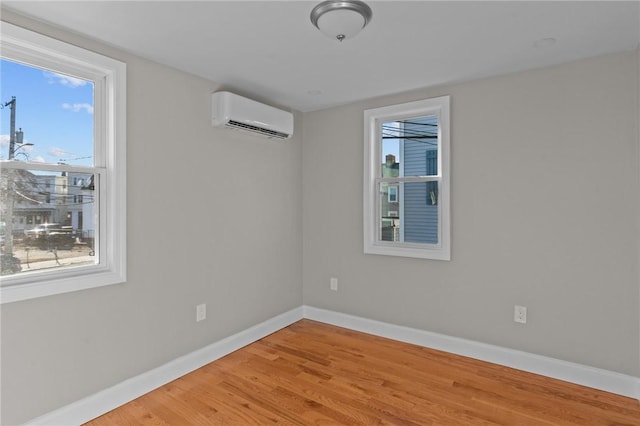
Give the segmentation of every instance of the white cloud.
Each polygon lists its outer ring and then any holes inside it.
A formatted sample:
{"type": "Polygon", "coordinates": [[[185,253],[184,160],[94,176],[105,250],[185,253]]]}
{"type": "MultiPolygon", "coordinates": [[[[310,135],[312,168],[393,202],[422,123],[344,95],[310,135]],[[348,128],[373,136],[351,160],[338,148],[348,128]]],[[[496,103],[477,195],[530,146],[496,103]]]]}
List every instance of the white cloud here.
{"type": "Polygon", "coordinates": [[[61,148],[57,147],[52,147],[47,150],[48,154],[54,157],[66,157],[76,155],[61,148]]]}
{"type": "Polygon", "coordinates": [[[71,104],[67,103],[63,103],[62,106],[63,109],[70,110],[74,112],[86,111],[89,114],[93,114],[94,109],[93,106],[87,103],[77,103],[71,104]]]}
{"type": "Polygon", "coordinates": [[[85,80],[70,76],[51,72],[47,71],[43,71],[44,76],[48,79],[50,84],[54,84],[57,83],[72,88],[84,86],[89,83],[87,80],[85,80]]]}

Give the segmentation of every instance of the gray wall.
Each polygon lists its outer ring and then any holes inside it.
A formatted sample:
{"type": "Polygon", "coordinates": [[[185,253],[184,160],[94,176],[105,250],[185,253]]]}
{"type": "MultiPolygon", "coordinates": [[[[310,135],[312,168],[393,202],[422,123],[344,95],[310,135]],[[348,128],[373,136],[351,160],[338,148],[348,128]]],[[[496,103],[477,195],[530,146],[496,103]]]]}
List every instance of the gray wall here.
{"type": "Polygon", "coordinates": [[[397,95],[305,114],[303,160],[304,304],[506,347],[633,375],[640,376],[639,341],[638,162],[637,52],[627,52],[521,73],[397,95]],[[452,192],[452,261],[446,262],[363,254],[362,207],[363,154],[363,109],[451,94],[452,192]],[[513,323],[513,304],[528,306],[528,324],[513,323]],[[339,278],[339,292],[329,291],[329,277],[339,278]]]}
{"type": "Polygon", "coordinates": [[[302,304],[301,211],[301,132],[288,141],[272,141],[210,126],[210,93],[219,87],[214,83],[98,45],[92,42],[4,13],[2,18],[122,60],[128,65],[128,153],[128,283],[5,305],[1,307],[2,426],[21,423],[139,374],[302,304]],[[195,305],[207,303],[207,320],[195,323],[195,305]]]}

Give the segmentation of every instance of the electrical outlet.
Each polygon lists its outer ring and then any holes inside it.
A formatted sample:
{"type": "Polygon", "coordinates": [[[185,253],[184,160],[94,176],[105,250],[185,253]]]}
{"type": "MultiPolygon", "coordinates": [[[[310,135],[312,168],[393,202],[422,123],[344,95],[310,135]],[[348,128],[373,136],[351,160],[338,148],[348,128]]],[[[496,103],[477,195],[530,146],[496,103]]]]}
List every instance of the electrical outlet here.
{"type": "Polygon", "coordinates": [[[527,322],[527,308],[523,306],[515,305],[514,308],[514,321],[518,323],[523,323],[523,324],[527,322]]]}
{"type": "Polygon", "coordinates": [[[330,280],[330,289],[333,291],[338,291],[338,279],[334,277],[333,276],[330,280]]]}
{"type": "Polygon", "coordinates": [[[206,304],[200,304],[196,306],[196,322],[202,321],[202,320],[206,319],[206,304]]]}

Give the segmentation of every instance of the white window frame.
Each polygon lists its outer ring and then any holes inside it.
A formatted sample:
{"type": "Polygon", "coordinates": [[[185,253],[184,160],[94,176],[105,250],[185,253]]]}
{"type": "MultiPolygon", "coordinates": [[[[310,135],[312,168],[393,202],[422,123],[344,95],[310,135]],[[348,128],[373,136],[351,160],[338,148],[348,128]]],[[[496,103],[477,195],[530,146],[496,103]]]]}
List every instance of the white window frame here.
{"type": "Polygon", "coordinates": [[[16,161],[3,161],[1,166],[6,168],[59,172],[63,171],[93,173],[96,198],[95,210],[99,212],[96,224],[98,236],[95,249],[96,264],[3,276],[0,283],[0,304],[125,282],[126,278],[126,64],[116,60],[2,21],[0,46],[2,58],[92,81],[94,85],[94,167],[35,163],[16,161]]]}
{"type": "MultiPolygon", "coordinates": [[[[450,197],[450,96],[434,98],[371,109],[364,111],[364,174],[363,207],[364,253],[369,254],[397,256],[439,260],[451,260],[450,197]],[[381,209],[379,183],[384,182],[394,183],[415,182],[439,181],[438,218],[438,244],[426,244],[386,241],[382,241],[379,228],[381,221],[381,209]],[[430,176],[383,178],[381,173],[382,161],[382,137],[381,130],[383,122],[398,121],[437,114],[439,123],[438,134],[438,176],[430,176]]],[[[403,215],[403,202],[402,191],[399,189],[399,197],[401,216],[403,215]]]]}

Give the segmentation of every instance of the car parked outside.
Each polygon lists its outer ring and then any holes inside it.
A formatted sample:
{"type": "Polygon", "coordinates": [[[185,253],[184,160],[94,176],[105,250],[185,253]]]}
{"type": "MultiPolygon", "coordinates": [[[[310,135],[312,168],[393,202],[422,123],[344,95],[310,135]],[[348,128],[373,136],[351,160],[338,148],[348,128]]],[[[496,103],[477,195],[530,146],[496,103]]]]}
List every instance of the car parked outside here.
{"type": "Polygon", "coordinates": [[[38,225],[30,229],[24,229],[24,233],[27,238],[34,238],[39,236],[48,234],[60,228],[60,224],[54,223],[47,223],[38,225]]]}
{"type": "Polygon", "coordinates": [[[25,244],[29,246],[35,246],[44,249],[72,249],[75,242],[72,226],[61,226],[60,224],[52,223],[45,223],[24,231],[25,237],[25,244]]]}

